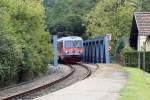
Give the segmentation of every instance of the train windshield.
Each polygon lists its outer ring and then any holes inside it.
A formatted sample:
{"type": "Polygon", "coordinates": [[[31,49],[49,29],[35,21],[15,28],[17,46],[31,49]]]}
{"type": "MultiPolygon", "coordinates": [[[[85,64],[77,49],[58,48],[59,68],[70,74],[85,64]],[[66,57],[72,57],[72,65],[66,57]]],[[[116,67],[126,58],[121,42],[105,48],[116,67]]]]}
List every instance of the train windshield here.
{"type": "Polygon", "coordinates": [[[82,48],[82,41],[65,41],[65,48],[82,48]]]}

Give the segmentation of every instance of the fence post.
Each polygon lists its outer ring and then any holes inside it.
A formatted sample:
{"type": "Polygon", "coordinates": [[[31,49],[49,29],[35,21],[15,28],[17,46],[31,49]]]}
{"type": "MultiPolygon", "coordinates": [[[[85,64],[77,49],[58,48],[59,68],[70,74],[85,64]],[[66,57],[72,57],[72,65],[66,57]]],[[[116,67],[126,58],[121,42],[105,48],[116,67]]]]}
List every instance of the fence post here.
{"type": "Polygon", "coordinates": [[[144,46],[143,59],[143,69],[146,70],[146,61],[144,60],[146,60],[145,56],[146,50],[146,46],[147,38],[145,42],[144,41],[144,46]]]}

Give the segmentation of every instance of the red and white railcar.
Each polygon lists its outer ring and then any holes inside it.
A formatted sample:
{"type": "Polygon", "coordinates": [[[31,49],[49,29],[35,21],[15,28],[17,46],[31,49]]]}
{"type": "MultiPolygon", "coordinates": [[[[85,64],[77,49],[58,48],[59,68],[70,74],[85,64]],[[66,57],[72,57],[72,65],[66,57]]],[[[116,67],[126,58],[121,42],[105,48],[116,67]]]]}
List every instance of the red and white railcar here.
{"type": "Polygon", "coordinates": [[[80,62],[82,60],[83,52],[83,39],[81,37],[75,36],[67,36],[69,37],[64,37],[60,38],[57,40],[58,44],[57,43],[58,50],[58,54],[59,62],[69,62],[73,63],[76,62],[80,62]]]}

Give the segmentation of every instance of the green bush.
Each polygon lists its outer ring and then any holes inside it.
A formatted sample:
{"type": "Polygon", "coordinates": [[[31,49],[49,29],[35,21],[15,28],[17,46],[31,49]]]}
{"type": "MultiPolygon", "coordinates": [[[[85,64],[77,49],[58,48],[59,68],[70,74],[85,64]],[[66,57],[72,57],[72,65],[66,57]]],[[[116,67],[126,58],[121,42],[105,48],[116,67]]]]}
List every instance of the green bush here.
{"type": "MultiPolygon", "coordinates": [[[[125,65],[127,66],[129,66],[132,67],[130,66],[134,67],[138,67],[138,53],[140,52],[125,52],[124,55],[125,65]]],[[[146,66],[145,71],[150,72],[150,52],[146,52],[145,55],[145,66],[146,64],[145,68],[146,66]]],[[[140,53],[141,57],[140,55],[141,63],[141,68],[144,69],[143,66],[143,61],[144,63],[143,58],[143,54],[145,53],[141,52],[140,53]]]]}
{"type": "Polygon", "coordinates": [[[11,79],[16,75],[17,66],[19,65],[19,55],[16,51],[16,49],[12,41],[8,40],[5,36],[0,36],[0,77],[1,81],[3,81],[11,79]]]}
{"type": "Polygon", "coordinates": [[[32,78],[41,74],[45,72],[46,72],[48,63],[51,59],[52,55],[50,48],[51,48],[49,42],[49,33],[45,32],[44,21],[45,16],[44,15],[44,9],[42,5],[40,0],[0,0],[0,49],[1,47],[0,56],[0,80],[3,81],[10,80],[17,77],[19,82],[20,81],[26,80],[25,76],[29,76],[28,79],[32,78]]]}

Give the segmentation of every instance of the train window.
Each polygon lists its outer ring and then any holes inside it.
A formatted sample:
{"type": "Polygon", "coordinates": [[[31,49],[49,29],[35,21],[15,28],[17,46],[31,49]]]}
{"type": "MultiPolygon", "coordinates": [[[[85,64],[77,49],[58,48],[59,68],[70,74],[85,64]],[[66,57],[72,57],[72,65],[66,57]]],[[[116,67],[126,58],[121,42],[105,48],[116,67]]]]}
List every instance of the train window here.
{"type": "Polygon", "coordinates": [[[81,41],[65,41],[65,48],[82,48],[83,43],[82,45],[83,42],[81,41]]]}

